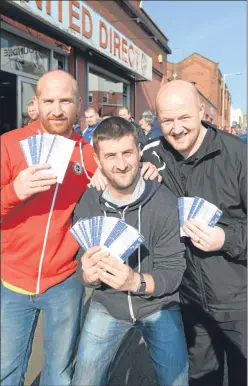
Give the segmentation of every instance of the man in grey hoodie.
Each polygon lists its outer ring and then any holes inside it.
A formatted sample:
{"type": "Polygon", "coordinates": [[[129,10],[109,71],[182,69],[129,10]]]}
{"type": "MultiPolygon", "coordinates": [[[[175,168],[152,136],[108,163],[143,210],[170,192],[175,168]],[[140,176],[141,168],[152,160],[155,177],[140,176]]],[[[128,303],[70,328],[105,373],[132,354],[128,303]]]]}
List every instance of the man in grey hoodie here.
{"type": "Polygon", "coordinates": [[[129,257],[127,264],[123,264],[116,260],[105,251],[101,251],[99,247],[94,247],[84,252],[80,249],[77,255],[79,259],[79,272],[85,284],[95,288],[80,340],[74,377],[72,385],[102,386],[107,384],[115,355],[125,334],[133,327],[140,330],[144,338],[154,367],[157,384],[163,386],[188,386],[188,359],[183,327],[179,306],[179,296],[178,291],[186,265],[184,257],[184,245],[180,242],[177,200],[167,187],[161,185],[156,181],[144,181],[140,174],[140,152],[135,129],[131,123],[121,117],[111,117],[100,123],[93,135],[93,141],[96,162],[108,181],[108,188],[102,193],[92,188],[87,190],[75,208],[74,223],[80,218],[97,216],[101,215],[119,217],[137,229],[145,238],[144,244],[129,257]]]}

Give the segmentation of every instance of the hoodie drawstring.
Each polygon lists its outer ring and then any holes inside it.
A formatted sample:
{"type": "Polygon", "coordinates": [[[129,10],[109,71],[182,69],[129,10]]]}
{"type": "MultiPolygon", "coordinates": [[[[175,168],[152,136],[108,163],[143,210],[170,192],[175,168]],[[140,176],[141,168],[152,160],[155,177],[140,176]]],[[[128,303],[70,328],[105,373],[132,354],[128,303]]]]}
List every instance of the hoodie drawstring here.
{"type": "MultiPolygon", "coordinates": [[[[139,244],[138,251],[138,271],[140,274],[141,268],[141,253],[140,246],[139,244]]],[[[141,232],[141,208],[142,208],[140,204],[138,214],[138,228],[140,234],[141,232]]]]}
{"type": "Polygon", "coordinates": [[[85,174],[89,181],[91,181],[91,178],[89,176],[85,167],[83,156],[82,147],[82,143],[80,143],[79,146],[81,160],[81,164],[85,174]]]}

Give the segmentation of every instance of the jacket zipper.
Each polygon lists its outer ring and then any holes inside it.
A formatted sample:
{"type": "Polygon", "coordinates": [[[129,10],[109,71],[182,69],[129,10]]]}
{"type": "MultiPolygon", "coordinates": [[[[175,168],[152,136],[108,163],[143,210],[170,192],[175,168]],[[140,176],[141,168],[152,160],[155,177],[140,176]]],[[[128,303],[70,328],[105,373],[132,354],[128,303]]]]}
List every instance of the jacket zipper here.
{"type": "MultiPolygon", "coordinates": [[[[199,280],[199,284],[201,293],[202,304],[204,309],[207,310],[208,310],[208,307],[206,297],[203,280],[201,270],[200,262],[198,257],[197,256],[195,260],[196,268],[199,280]]],[[[190,172],[188,176],[188,178],[186,184],[186,193],[187,191],[187,187],[189,179],[192,174],[193,167],[190,172]]],[[[193,253],[192,254],[193,256],[193,253]]]]}
{"type": "MultiPolygon", "coordinates": [[[[130,315],[133,323],[137,322],[136,321],[136,319],[134,315],[133,305],[132,304],[131,293],[132,292],[128,291],[128,303],[130,315]]],[[[125,220],[125,211],[127,208],[127,207],[123,210],[122,214],[120,211],[121,217],[121,218],[124,222],[125,220]]],[[[129,257],[127,260],[127,265],[129,265],[129,257]]]]}
{"type": "MultiPolygon", "coordinates": [[[[198,257],[196,257],[195,261],[197,273],[198,274],[200,291],[201,291],[202,304],[204,308],[204,309],[208,310],[208,306],[207,303],[206,298],[203,281],[201,271],[200,263],[198,257]]],[[[167,168],[167,171],[171,178],[174,182],[174,184],[178,186],[179,190],[178,191],[179,194],[184,196],[186,192],[182,189],[180,185],[177,181],[173,174],[170,170],[171,169],[167,168]]],[[[191,171],[188,176],[187,182],[186,185],[186,190],[187,192],[187,187],[190,176],[192,173],[192,171],[191,171]]]]}
{"type": "Polygon", "coordinates": [[[40,292],[40,286],[41,276],[42,266],[45,254],[45,251],[47,243],[49,230],[50,226],[51,218],[52,216],[55,203],[59,185],[57,182],[56,187],[53,196],[52,202],[48,218],[47,224],[46,226],[44,239],[42,249],[39,266],[38,273],[37,283],[36,288],[36,294],[39,294],[40,292]]]}

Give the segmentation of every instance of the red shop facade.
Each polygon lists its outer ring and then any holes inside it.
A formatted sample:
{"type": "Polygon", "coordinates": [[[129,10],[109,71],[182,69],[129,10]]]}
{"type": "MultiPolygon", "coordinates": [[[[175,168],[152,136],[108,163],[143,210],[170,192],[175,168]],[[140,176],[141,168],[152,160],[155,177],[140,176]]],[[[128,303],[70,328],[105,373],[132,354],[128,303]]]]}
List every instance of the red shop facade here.
{"type": "Polygon", "coordinates": [[[109,114],[115,114],[119,106],[125,105],[129,107],[135,120],[139,120],[141,113],[147,109],[154,110],[154,103],[157,92],[161,84],[163,76],[166,72],[167,54],[171,53],[168,44],[168,40],[143,9],[141,1],[111,1],[33,0],[3,0],[0,5],[1,13],[1,58],[0,87],[2,110],[6,114],[1,119],[1,125],[12,117],[8,124],[13,128],[21,126],[23,118],[27,115],[27,104],[32,98],[39,77],[47,71],[58,68],[70,72],[77,80],[81,96],[83,100],[82,116],[85,108],[92,106],[97,109],[100,115],[109,114]],[[9,110],[12,106],[11,115],[9,110]]]}

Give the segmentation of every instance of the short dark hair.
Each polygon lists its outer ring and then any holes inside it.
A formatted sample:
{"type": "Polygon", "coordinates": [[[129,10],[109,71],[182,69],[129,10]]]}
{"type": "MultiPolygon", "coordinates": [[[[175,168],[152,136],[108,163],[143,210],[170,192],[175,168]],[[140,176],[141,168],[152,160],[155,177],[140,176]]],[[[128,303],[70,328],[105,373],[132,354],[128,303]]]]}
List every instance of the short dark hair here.
{"type": "Polygon", "coordinates": [[[97,110],[93,107],[89,106],[84,112],[85,113],[91,111],[95,112],[94,113],[94,114],[98,114],[97,110]]]}
{"type": "Polygon", "coordinates": [[[126,136],[132,136],[134,139],[137,146],[138,147],[137,133],[134,125],[130,122],[125,119],[120,117],[114,116],[115,117],[106,118],[98,125],[93,134],[93,145],[96,152],[98,149],[98,143],[101,141],[114,139],[118,140],[126,136]]]}
{"type": "Polygon", "coordinates": [[[124,105],[118,108],[118,114],[119,112],[119,111],[124,109],[127,110],[128,114],[132,113],[131,112],[128,106],[124,105]]]}

